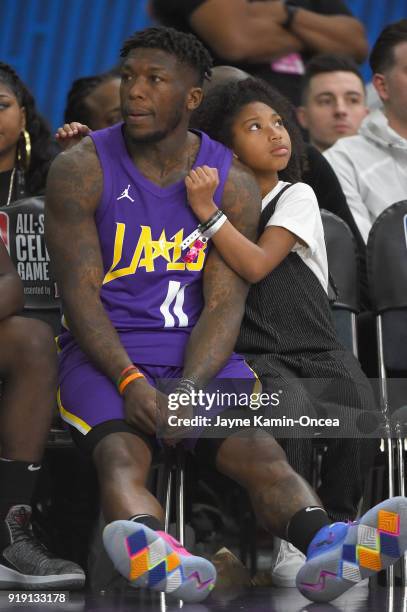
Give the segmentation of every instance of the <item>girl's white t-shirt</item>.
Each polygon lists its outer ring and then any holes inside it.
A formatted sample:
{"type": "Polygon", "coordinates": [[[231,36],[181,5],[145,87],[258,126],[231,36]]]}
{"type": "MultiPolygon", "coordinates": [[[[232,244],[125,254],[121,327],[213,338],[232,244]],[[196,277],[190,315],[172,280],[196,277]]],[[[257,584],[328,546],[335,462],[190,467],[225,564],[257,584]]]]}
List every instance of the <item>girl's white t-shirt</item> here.
{"type": "MultiPolygon", "coordinates": [[[[312,188],[307,184],[300,182],[294,184],[285,191],[278,200],[274,213],[269,220],[266,227],[277,226],[287,229],[303,241],[307,246],[297,242],[291,250],[298,255],[317,277],[326,292],[328,292],[328,264],[324,233],[320,212],[316,196],[312,188]]],[[[262,210],[289,183],[280,181],[262,200],[262,210]]]]}

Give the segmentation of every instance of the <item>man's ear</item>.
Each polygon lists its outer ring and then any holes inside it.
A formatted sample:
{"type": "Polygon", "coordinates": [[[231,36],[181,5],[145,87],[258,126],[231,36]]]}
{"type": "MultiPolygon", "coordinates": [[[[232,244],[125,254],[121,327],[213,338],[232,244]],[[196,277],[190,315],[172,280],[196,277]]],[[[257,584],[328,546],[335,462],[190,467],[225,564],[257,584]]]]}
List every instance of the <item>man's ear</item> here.
{"type": "Polygon", "coordinates": [[[202,101],[203,97],[203,91],[201,87],[194,87],[189,90],[187,98],[187,109],[191,112],[192,112],[198,108],[202,101]]]}
{"type": "Polygon", "coordinates": [[[307,112],[305,107],[304,106],[300,106],[296,109],[297,119],[302,128],[307,129],[308,129],[307,112]]]}
{"type": "Polygon", "coordinates": [[[386,76],[380,73],[375,73],[372,78],[372,82],[379,96],[382,101],[387,101],[389,98],[386,76]]]}

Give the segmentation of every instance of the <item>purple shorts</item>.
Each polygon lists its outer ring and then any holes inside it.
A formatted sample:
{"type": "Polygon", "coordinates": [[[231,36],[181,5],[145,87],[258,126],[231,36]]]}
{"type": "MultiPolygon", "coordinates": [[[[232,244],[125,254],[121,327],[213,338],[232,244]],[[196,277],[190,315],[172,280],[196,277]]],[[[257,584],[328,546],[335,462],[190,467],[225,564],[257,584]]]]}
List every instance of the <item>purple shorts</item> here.
{"type": "MultiPolygon", "coordinates": [[[[78,439],[77,432],[86,436],[93,428],[109,421],[124,421],[125,417],[123,400],[114,384],[90,363],[90,361],[64,371],[64,375],[60,377],[60,384],[58,394],[58,404],[61,416],[64,421],[76,430],[74,439],[78,439]]],[[[234,354],[208,387],[214,389],[217,381],[229,392],[241,393],[244,388],[250,395],[261,385],[256,375],[241,356],[234,354]]],[[[183,368],[178,366],[138,365],[137,366],[152,386],[157,387],[168,394],[171,390],[170,385],[174,386],[176,380],[181,379],[183,368]]],[[[212,409],[212,415],[222,412],[228,407],[214,405],[212,409]]],[[[195,432],[192,437],[200,437],[195,432]]]]}

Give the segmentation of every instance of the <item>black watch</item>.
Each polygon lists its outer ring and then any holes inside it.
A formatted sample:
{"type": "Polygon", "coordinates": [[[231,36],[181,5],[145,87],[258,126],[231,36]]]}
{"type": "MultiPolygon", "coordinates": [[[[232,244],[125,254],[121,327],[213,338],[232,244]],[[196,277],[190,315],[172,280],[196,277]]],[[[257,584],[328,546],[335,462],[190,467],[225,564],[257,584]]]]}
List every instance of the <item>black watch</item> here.
{"type": "Polygon", "coordinates": [[[299,7],[289,2],[285,2],[285,7],[287,14],[286,20],[282,23],[282,27],[286,29],[290,29],[291,26],[294,18],[297,12],[299,7]]]}

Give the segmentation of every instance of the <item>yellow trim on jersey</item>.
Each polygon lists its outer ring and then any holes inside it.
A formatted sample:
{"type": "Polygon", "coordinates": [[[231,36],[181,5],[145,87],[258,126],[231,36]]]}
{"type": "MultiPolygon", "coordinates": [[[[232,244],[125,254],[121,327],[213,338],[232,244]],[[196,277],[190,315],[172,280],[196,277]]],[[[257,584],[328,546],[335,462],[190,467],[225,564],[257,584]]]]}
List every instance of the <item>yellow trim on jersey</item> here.
{"type": "Polygon", "coordinates": [[[82,434],[86,435],[92,428],[84,421],[75,415],[66,410],[63,406],[61,401],[60,392],[60,388],[58,388],[57,395],[57,400],[58,406],[61,416],[64,421],[78,429],[82,434]]]}
{"type": "Polygon", "coordinates": [[[62,350],[59,344],[59,336],[55,336],[54,339],[56,347],[56,348],[58,355],[61,351],[62,350]]]}
{"type": "Polygon", "coordinates": [[[252,393],[261,393],[262,391],[262,384],[257,374],[245,360],[245,363],[247,367],[251,370],[255,378],[254,386],[253,387],[252,393]]]}

